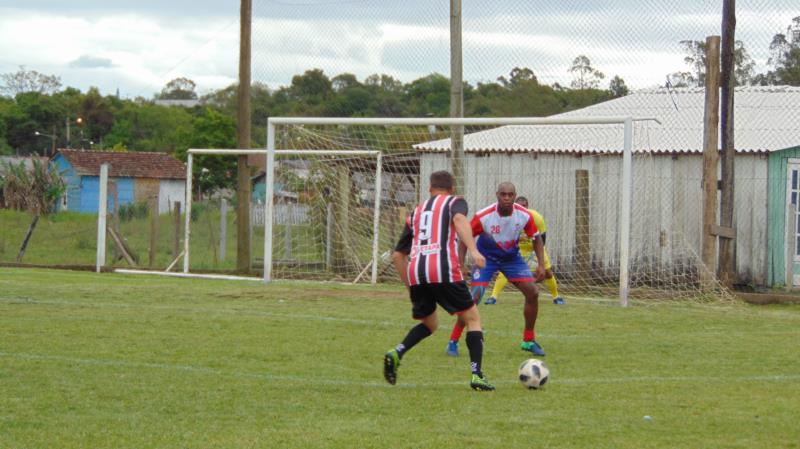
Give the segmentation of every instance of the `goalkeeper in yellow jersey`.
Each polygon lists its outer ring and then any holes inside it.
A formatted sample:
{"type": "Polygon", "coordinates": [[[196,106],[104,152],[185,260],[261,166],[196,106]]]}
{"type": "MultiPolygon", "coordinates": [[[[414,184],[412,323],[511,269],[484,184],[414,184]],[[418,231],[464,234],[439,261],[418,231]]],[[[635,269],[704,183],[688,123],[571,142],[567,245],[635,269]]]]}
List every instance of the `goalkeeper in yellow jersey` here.
{"type": "MultiPolygon", "coordinates": [[[[542,282],[548,289],[553,299],[553,303],[559,305],[565,304],[564,299],[558,295],[557,282],[552,270],[551,262],[545,247],[543,257],[544,267],[546,271],[545,278],[542,282]]],[[[547,229],[543,217],[536,211],[532,209],[528,209],[528,201],[524,196],[518,196],[515,202],[526,208],[533,215],[536,226],[542,234],[542,240],[546,245],[546,233],[547,229]]],[[[496,279],[491,295],[486,301],[486,305],[496,304],[500,294],[508,283],[507,278],[500,272],[496,279]]],[[[520,253],[530,264],[535,257],[531,240],[523,235],[520,240],[519,245],[520,253]]]]}

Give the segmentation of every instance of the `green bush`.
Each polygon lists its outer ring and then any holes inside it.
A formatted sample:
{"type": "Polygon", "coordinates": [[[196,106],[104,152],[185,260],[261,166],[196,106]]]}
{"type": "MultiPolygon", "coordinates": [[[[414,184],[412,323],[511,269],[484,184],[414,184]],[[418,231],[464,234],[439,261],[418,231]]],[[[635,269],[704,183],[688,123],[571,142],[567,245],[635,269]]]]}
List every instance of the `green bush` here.
{"type": "Polygon", "coordinates": [[[135,202],[119,206],[119,214],[120,220],[125,221],[130,221],[134,219],[142,219],[148,217],[148,211],[149,207],[147,202],[135,202]]]}

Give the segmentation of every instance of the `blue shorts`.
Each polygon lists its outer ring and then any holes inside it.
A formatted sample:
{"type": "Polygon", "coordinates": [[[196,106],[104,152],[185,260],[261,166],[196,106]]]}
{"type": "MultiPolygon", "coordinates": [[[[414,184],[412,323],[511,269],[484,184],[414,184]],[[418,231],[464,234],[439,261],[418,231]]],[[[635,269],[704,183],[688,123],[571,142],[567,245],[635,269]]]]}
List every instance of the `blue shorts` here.
{"type": "Polygon", "coordinates": [[[514,257],[501,260],[486,258],[486,264],[484,268],[480,269],[476,267],[473,271],[471,286],[488,286],[497,271],[502,272],[510,282],[533,282],[534,278],[527,263],[519,253],[514,257]]]}

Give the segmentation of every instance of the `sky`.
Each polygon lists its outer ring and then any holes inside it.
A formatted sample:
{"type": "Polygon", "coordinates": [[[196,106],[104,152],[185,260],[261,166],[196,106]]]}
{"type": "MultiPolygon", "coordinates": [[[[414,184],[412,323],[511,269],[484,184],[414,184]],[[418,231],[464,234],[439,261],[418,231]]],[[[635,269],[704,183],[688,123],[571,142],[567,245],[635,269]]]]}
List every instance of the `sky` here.
{"type": "MultiPolygon", "coordinates": [[[[120,93],[121,98],[152,97],[171,79],[185,76],[195,81],[200,95],[235,83],[238,75],[239,2],[235,0],[156,1],[104,0],[0,0],[0,73],[15,72],[19,67],[59,76],[63,85],[85,90],[94,85],[104,94],[120,93]]],[[[542,83],[568,85],[573,77],[568,70],[574,57],[584,53],[605,76],[600,87],[606,87],[610,78],[618,74],[634,89],[663,85],[667,73],[688,70],[679,41],[686,39],[704,40],[706,36],[719,33],[722,0],[679,0],[675,3],[651,0],[463,0],[464,79],[472,83],[493,81],[518,66],[531,68],[542,83]]],[[[253,79],[274,88],[290,84],[292,76],[312,68],[321,68],[330,76],[345,72],[354,73],[361,79],[373,73],[387,73],[405,82],[436,72],[449,75],[449,0],[253,0],[253,79]]],[[[759,71],[767,70],[767,49],[774,34],[785,31],[792,18],[800,15],[800,4],[793,0],[738,0],[737,5],[737,38],[743,40],[759,71]]]]}

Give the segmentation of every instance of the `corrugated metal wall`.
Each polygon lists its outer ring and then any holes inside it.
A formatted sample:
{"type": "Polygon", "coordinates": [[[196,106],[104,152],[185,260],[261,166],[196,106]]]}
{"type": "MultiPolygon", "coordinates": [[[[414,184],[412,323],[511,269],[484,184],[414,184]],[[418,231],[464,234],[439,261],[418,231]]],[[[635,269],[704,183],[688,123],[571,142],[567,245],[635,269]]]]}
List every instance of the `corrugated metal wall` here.
{"type": "MultiPolygon", "coordinates": [[[[590,189],[590,239],[593,271],[599,276],[612,280],[618,270],[619,199],[622,160],[619,155],[579,156],[564,154],[468,154],[465,167],[467,176],[465,196],[473,212],[495,201],[495,192],[498,182],[509,181],[516,183],[518,194],[528,197],[531,206],[542,213],[548,225],[548,250],[557,272],[568,274],[575,266],[575,190],[576,170],[588,169],[590,189]]],[[[676,276],[695,276],[700,257],[702,222],[702,155],[640,155],[634,156],[634,176],[631,237],[632,273],[634,280],[656,275],[663,283],[676,276]]],[[[736,159],[735,180],[736,185],[737,269],[740,281],[760,285],[766,284],[767,264],[767,158],[757,154],[739,154],[736,159]]],[[[450,168],[445,154],[422,154],[420,172],[423,187],[432,171],[450,168]]]]}

